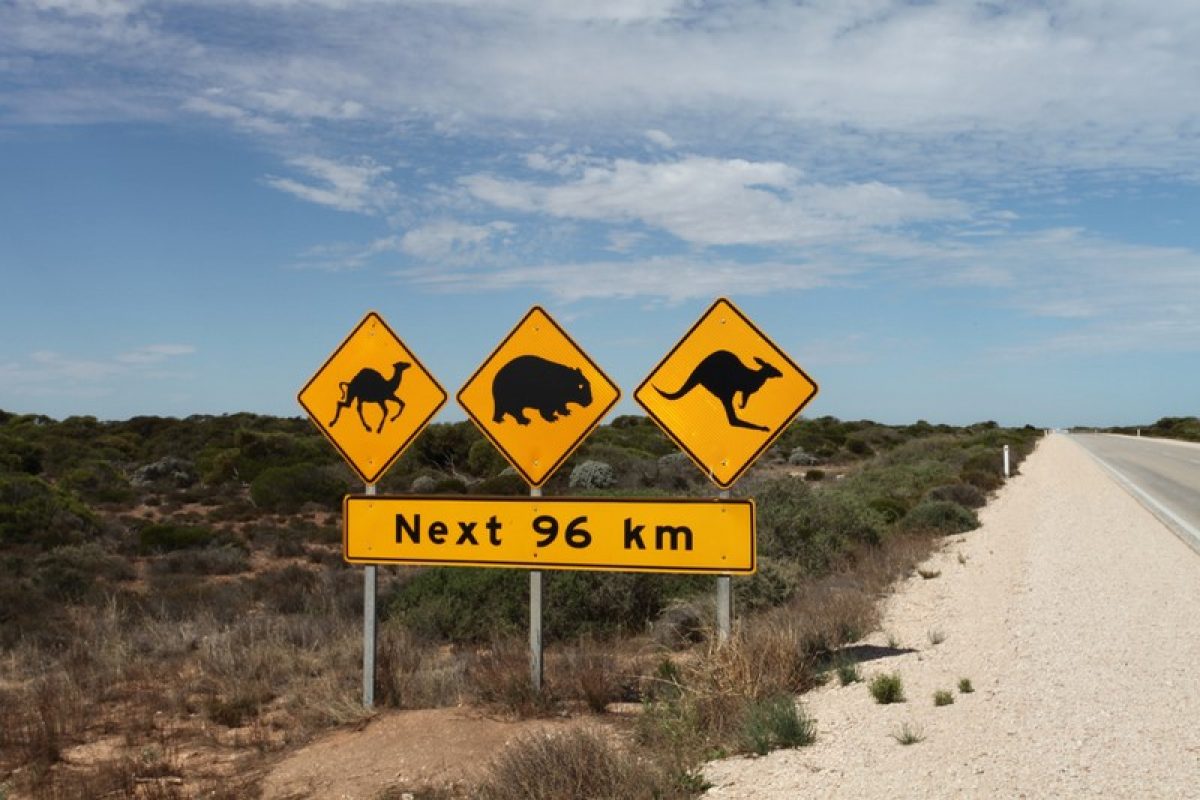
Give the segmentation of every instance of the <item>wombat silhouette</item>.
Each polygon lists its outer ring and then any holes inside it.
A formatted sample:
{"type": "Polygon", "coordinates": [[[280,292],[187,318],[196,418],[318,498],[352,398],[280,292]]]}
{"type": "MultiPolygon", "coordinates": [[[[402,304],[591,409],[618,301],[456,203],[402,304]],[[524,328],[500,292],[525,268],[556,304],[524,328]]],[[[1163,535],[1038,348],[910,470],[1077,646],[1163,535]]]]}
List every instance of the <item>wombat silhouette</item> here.
{"type": "Polygon", "coordinates": [[[590,383],[580,370],[533,355],[523,355],[512,359],[498,370],[492,382],[492,392],[494,404],[493,422],[501,423],[508,414],[521,426],[531,423],[522,410],[529,408],[536,410],[544,421],[553,423],[560,417],[569,415],[568,403],[575,403],[584,408],[592,402],[590,383]]]}
{"type": "Polygon", "coordinates": [[[704,358],[693,370],[681,388],[674,392],[667,392],[658,387],[654,387],[665,399],[674,400],[681,398],[698,386],[702,386],[721,402],[725,411],[730,426],[768,432],[768,427],[742,420],[736,415],[733,405],[736,395],[741,393],[741,401],[738,407],[744,409],[750,396],[759,390],[768,379],[783,375],[777,368],[760,358],[755,357],[754,361],[759,365],[756,370],[744,365],[736,355],[726,350],[717,350],[704,358]]]}
{"type": "Polygon", "coordinates": [[[358,415],[368,433],[372,431],[363,414],[363,402],[377,403],[382,409],[383,417],[376,432],[381,433],[388,418],[387,401],[398,403],[398,409],[390,420],[395,421],[404,409],[406,403],[395,395],[404,371],[412,365],[407,362],[399,361],[393,364],[393,373],[390,379],[384,379],[380,373],[370,368],[362,368],[351,381],[338,383],[342,394],[333,419],[328,427],[332,428],[338,421],[341,411],[356,402],[358,415]]]}

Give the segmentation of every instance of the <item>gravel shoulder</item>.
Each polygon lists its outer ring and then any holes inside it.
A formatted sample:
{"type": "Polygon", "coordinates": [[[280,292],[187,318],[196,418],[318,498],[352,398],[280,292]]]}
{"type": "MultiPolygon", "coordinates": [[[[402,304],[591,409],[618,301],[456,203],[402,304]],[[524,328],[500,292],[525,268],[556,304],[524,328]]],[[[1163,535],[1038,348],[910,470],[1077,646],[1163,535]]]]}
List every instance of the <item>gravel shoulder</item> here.
{"type": "Polygon", "coordinates": [[[951,540],[921,568],[941,574],[928,580],[914,574],[886,602],[883,630],[866,640],[858,652],[875,657],[860,664],[865,681],[878,673],[897,672],[903,677],[907,703],[876,705],[863,682],[841,688],[836,681],[803,697],[806,708],[819,724],[816,745],[757,758],[728,759],[708,764],[709,798],[895,797],[1200,797],[1200,558],[1119,486],[1071,438],[1055,434],[1044,441],[992,503],[981,512],[982,528],[951,540]],[[923,741],[904,747],[891,736],[904,722],[924,733],[923,741]],[[932,697],[936,689],[954,692],[954,704],[935,708],[932,697]],[[971,679],[976,692],[961,695],[956,686],[961,677],[971,679]],[[890,654],[889,639],[908,652],[890,654]]]}

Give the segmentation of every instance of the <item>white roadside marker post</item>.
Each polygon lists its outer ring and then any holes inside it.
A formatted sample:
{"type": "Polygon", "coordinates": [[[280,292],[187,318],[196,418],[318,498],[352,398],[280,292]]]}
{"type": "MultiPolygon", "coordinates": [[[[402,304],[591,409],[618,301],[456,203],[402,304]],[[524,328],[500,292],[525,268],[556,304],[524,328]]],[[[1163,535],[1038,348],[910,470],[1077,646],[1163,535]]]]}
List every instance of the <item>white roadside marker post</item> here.
{"type": "MultiPolygon", "coordinates": [[[[532,685],[535,691],[541,692],[543,684],[543,646],[542,623],[542,572],[538,570],[530,570],[530,631],[529,635],[530,651],[530,668],[532,685]]],[[[530,498],[537,498],[542,496],[542,491],[540,487],[530,488],[530,498]]]]}
{"type": "MultiPolygon", "coordinates": [[[[364,572],[363,621],[363,706],[367,709],[373,708],[374,700],[377,631],[376,626],[377,619],[376,608],[377,566],[367,565],[364,572]]],[[[372,496],[376,494],[376,484],[365,484],[365,494],[372,496]]]]}
{"type": "Polygon", "coordinates": [[[1010,477],[1010,464],[1009,445],[1005,444],[1003,448],[1003,461],[1004,475],[1006,479],[1010,477]]]}

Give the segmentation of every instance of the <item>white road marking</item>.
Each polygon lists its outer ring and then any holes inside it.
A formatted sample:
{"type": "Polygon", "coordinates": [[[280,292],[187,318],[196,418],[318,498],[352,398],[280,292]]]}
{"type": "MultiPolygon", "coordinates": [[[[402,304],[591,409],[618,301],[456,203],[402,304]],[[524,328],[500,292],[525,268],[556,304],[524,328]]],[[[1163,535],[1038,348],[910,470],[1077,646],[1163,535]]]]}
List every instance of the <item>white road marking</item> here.
{"type": "Polygon", "coordinates": [[[1128,491],[1178,535],[1190,547],[1200,553],[1200,531],[1159,501],[1147,493],[1121,472],[1085,447],[1084,449],[1128,491]]]}

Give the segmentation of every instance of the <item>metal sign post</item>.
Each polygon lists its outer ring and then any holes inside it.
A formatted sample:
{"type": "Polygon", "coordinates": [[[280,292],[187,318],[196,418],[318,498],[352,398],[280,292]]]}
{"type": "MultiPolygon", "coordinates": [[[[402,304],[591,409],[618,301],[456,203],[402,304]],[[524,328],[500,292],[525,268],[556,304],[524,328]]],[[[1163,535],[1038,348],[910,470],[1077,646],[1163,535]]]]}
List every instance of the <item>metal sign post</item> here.
{"type": "MultiPolygon", "coordinates": [[[[376,648],[377,640],[377,618],[376,607],[377,567],[373,565],[365,566],[364,579],[363,656],[363,706],[368,709],[372,708],[374,703],[376,648]]],[[[372,496],[376,494],[376,484],[365,484],[365,494],[372,496]]]]}
{"type": "MultiPolygon", "coordinates": [[[[542,571],[533,569],[530,573],[530,660],[531,680],[534,690],[540,692],[543,685],[543,647],[542,624],[542,571]]],[[[530,498],[538,498],[542,496],[542,491],[540,487],[532,487],[530,491],[530,498]]]]}
{"type": "MultiPolygon", "coordinates": [[[[717,629],[719,642],[724,643],[730,638],[732,623],[732,597],[731,576],[723,575],[717,577],[717,629]]],[[[718,497],[722,500],[728,500],[731,494],[729,490],[721,490],[718,497]]]]}

